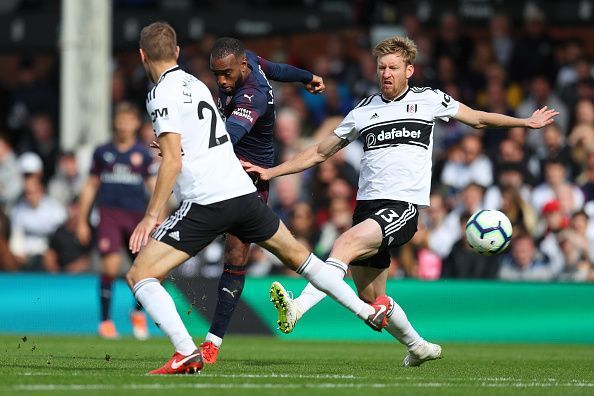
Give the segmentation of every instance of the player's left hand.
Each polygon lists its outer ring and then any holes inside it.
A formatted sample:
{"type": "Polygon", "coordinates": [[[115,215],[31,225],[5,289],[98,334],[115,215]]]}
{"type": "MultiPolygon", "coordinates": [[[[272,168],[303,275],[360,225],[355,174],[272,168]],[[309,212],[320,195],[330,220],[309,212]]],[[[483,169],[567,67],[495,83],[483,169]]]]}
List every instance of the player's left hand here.
{"type": "Polygon", "coordinates": [[[534,112],[531,117],[527,119],[527,127],[533,129],[539,129],[554,122],[554,117],[560,113],[553,109],[547,109],[547,106],[542,107],[542,108],[535,111],[534,112]]]}
{"type": "Polygon", "coordinates": [[[155,217],[149,215],[145,215],[141,221],[136,227],[130,238],[129,243],[129,248],[132,254],[138,253],[141,249],[144,246],[148,243],[148,239],[150,235],[155,228],[158,224],[158,219],[155,217]]]}
{"type": "Polygon", "coordinates": [[[322,93],[325,89],[325,86],[322,77],[315,75],[314,74],[310,83],[304,84],[307,91],[311,93],[316,94],[322,93]]]}

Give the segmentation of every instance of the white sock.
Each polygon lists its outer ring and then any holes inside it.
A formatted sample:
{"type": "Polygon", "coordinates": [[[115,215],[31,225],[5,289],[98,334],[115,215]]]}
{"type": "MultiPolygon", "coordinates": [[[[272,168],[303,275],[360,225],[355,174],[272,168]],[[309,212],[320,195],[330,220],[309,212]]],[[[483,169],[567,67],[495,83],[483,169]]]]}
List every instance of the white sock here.
{"type": "Polygon", "coordinates": [[[209,332],[208,332],[205,338],[205,341],[209,341],[213,343],[216,347],[220,347],[222,345],[223,339],[209,332]]]}
{"type": "MultiPolygon", "coordinates": [[[[307,260],[298,268],[296,272],[302,275],[318,289],[323,291],[355,314],[360,318],[365,320],[375,311],[372,307],[360,299],[357,295],[341,277],[333,267],[325,263],[311,253],[307,260]]],[[[343,271],[346,272],[346,266],[343,271]]]]}
{"type": "MultiPolygon", "coordinates": [[[[317,304],[328,295],[318,289],[310,283],[308,283],[301,293],[294,301],[298,304],[300,313],[298,319],[310,309],[317,304]]],[[[346,274],[347,265],[338,259],[330,258],[326,262],[328,269],[335,271],[342,279],[346,274]]]]}
{"type": "Polygon", "coordinates": [[[407,346],[408,350],[412,349],[421,343],[423,339],[416,331],[408,320],[406,315],[402,308],[395,302],[394,303],[393,311],[388,314],[388,323],[386,330],[401,343],[407,346]]]}
{"type": "Polygon", "coordinates": [[[176,351],[186,356],[192,354],[197,348],[182,321],[177,311],[173,300],[171,297],[156,278],[148,278],[140,281],[133,287],[133,293],[135,297],[142,305],[147,313],[157,325],[170,339],[176,351]]]}

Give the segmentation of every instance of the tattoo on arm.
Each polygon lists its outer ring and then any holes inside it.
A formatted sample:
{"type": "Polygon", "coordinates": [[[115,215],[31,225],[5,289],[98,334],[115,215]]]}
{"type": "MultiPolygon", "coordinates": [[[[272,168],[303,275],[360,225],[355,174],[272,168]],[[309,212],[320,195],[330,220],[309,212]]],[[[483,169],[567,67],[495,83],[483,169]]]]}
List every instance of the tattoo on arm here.
{"type": "Polygon", "coordinates": [[[328,156],[332,156],[333,155],[340,150],[345,147],[349,144],[349,141],[345,139],[340,139],[340,141],[329,150],[328,156]]]}

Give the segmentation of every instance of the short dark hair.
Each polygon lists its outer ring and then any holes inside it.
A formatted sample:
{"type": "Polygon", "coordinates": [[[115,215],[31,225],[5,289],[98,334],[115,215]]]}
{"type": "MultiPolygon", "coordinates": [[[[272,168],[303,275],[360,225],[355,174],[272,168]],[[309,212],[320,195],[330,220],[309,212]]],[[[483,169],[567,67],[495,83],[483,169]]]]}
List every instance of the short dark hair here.
{"type": "Polygon", "coordinates": [[[233,38],[227,37],[223,37],[216,40],[211,51],[210,55],[211,59],[221,59],[231,55],[238,57],[245,55],[245,48],[243,44],[240,40],[233,38]]]}
{"type": "Polygon", "coordinates": [[[161,61],[176,60],[177,37],[175,31],[172,26],[165,22],[155,22],[142,28],[140,35],[139,46],[146,54],[149,59],[156,61],[161,61]]]}

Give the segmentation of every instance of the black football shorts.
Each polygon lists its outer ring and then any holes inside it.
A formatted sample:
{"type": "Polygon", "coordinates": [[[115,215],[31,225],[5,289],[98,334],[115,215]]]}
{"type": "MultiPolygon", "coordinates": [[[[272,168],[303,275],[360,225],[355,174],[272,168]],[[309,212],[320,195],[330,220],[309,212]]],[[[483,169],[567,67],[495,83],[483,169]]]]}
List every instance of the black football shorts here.
{"type": "Polygon", "coordinates": [[[257,243],[269,239],[278,231],[280,220],[255,192],[249,194],[206,205],[202,205],[188,201],[183,202],[175,213],[170,216],[153,232],[152,237],[192,256],[196,254],[210,243],[218,236],[225,233],[232,234],[245,243],[257,243]]]}
{"type": "Polygon", "coordinates": [[[380,269],[389,267],[390,263],[389,249],[401,246],[408,242],[414,235],[417,231],[418,217],[417,205],[408,202],[389,200],[358,200],[353,216],[353,226],[362,222],[367,219],[371,219],[377,222],[381,226],[383,236],[382,243],[376,255],[365,259],[352,262],[351,265],[371,267],[380,269]]]}

